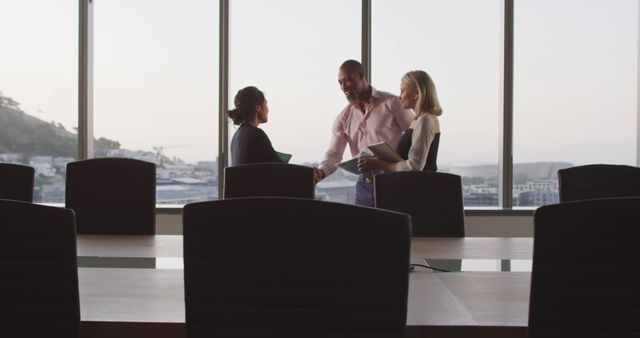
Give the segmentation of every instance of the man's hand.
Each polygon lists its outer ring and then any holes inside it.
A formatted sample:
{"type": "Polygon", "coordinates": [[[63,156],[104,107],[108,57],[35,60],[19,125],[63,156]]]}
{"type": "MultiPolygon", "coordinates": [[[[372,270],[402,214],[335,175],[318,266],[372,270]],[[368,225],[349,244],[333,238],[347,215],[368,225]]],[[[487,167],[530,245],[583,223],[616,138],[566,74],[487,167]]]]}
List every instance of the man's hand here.
{"type": "Polygon", "coordinates": [[[314,168],[314,179],[315,183],[317,183],[323,179],[325,178],[325,172],[318,168],[314,168]]]}
{"type": "Polygon", "coordinates": [[[358,170],[362,173],[368,172],[373,170],[380,169],[390,172],[395,171],[395,163],[384,161],[379,159],[375,157],[366,157],[358,160],[358,170]]]}

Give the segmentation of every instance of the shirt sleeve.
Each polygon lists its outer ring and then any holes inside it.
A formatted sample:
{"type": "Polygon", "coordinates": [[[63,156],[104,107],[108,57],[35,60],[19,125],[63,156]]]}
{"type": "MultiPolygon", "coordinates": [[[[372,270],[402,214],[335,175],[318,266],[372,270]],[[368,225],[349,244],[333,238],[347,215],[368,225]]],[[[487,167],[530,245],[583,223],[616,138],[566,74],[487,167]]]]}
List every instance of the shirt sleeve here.
{"type": "Polygon", "coordinates": [[[329,146],[319,167],[325,174],[325,176],[328,176],[336,170],[336,166],[342,159],[343,154],[347,144],[347,137],[344,130],[343,119],[343,114],[339,114],[335,120],[333,125],[331,138],[329,146]]]}
{"type": "Polygon", "coordinates": [[[408,155],[408,159],[404,161],[396,163],[396,171],[421,171],[425,167],[430,146],[435,137],[435,125],[428,116],[424,115],[417,119],[412,136],[412,143],[408,155]]]}

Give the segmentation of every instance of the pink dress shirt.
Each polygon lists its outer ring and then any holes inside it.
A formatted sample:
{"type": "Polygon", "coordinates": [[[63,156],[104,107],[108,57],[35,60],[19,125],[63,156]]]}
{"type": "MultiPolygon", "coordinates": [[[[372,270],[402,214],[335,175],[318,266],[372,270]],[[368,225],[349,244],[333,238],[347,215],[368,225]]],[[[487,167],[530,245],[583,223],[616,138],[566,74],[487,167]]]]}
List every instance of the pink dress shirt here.
{"type": "Polygon", "coordinates": [[[397,96],[382,91],[378,91],[372,87],[371,99],[365,105],[363,113],[356,104],[348,104],[336,118],[332,128],[332,135],[329,147],[319,167],[327,177],[336,170],[336,166],[341,160],[347,143],[351,151],[351,155],[355,156],[363,150],[367,149],[368,145],[384,141],[394,148],[396,147],[402,132],[408,128],[414,116],[412,111],[403,109],[397,96]]]}

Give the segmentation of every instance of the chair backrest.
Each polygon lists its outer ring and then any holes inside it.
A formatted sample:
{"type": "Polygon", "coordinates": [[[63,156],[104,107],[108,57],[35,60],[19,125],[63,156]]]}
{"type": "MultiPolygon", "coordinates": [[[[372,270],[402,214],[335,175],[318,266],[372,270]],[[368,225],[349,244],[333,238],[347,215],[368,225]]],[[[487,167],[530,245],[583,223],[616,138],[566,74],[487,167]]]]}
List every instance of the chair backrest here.
{"type": "Polygon", "coordinates": [[[155,234],[155,208],[156,194],[155,185],[156,171],[154,163],[134,159],[122,158],[100,158],[73,162],[67,164],[66,180],[66,207],[74,210],[76,214],[77,230],[79,234],[155,234]]]}
{"type": "Polygon", "coordinates": [[[529,338],[548,337],[640,337],[640,329],[637,322],[640,317],[640,256],[638,249],[640,245],[640,198],[614,198],[571,202],[545,206],[536,210],[534,220],[534,244],[529,319],[529,338]]]}
{"type": "Polygon", "coordinates": [[[393,172],[374,176],[374,195],[375,207],[406,213],[411,216],[413,236],[420,237],[465,237],[464,220],[464,213],[462,193],[462,185],[460,176],[446,173],[416,171],[393,172]]]}
{"type": "Polygon", "coordinates": [[[299,165],[280,163],[255,163],[224,168],[224,177],[223,198],[230,198],[260,196],[269,196],[292,197],[313,199],[315,190],[314,183],[313,168],[299,165]]]}
{"type": "Polygon", "coordinates": [[[35,174],[34,168],[29,166],[9,163],[0,163],[0,199],[8,199],[20,201],[31,202],[33,201],[34,180],[35,174]]]}
{"type": "Polygon", "coordinates": [[[3,337],[78,337],[80,320],[75,228],[73,211],[64,209],[11,200],[0,200],[0,329],[3,337]]]}
{"type": "Polygon", "coordinates": [[[406,323],[410,245],[410,220],[408,215],[358,206],[304,199],[275,197],[251,197],[188,204],[184,209],[184,272],[187,337],[327,337],[402,337],[406,323]]]}
{"type": "Polygon", "coordinates": [[[640,168],[626,165],[595,164],[566,168],[558,171],[559,196],[560,202],[566,202],[579,200],[592,199],[615,197],[627,197],[640,196],[640,168]]]}

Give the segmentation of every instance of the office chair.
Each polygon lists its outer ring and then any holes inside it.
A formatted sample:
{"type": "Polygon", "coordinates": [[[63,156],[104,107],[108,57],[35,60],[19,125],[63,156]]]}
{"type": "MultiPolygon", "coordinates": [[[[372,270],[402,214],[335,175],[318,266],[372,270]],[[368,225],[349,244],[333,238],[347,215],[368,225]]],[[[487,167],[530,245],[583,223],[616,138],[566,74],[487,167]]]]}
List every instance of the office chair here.
{"type": "Polygon", "coordinates": [[[156,169],[154,163],[134,159],[122,158],[99,158],[72,162],[67,165],[66,182],[66,207],[75,210],[78,234],[155,234],[155,208],[156,194],[155,187],[156,169]]]}
{"type": "Polygon", "coordinates": [[[626,165],[594,164],[561,169],[558,172],[559,196],[560,202],[566,202],[580,200],[613,197],[627,197],[640,196],[640,168],[626,165]]]}
{"type": "Polygon", "coordinates": [[[570,202],[540,207],[534,214],[534,245],[529,315],[529,338],[618,337],[640,337],[638,322],[640,311],[640,256],[638,249],[640,242],[640,198],[612,198],[570,202]]]}
{"type": "Polygon", "coordinates": [[[460,176],[446,173],[415,171],[405,171],[374,175],[374,202],[376,208],[398,211],[411,215],[413,236],[420,237],[465,237],[464,220],[464,212],[462,194],[462,185],[460,176]]]}
{"type": "Polygon", "coordinates": [[[18,164],[6,163],[0,163],[0,199],[8,199],[27,202],[33,202],[33,197],[35,171],[33,167],[18,164]]]}
{"type": "Polygon", "coordinates": [[[324,337],[402,337],[406,325],[410,244],[410,218],[404,214],[344,204],[305,199],[274,197],[250,197],[187,204],[184,208],[184,271],[187,338],[212,337],[324,337]]]}
{"type": "Polygon", "coordinates": [[[292,197],[313,199],[315,190],[314,181],[313,168],[298,165],[282,163],[255,163],[224,168],[224,177],[223,198],[230,198],[260,196],[269,196],[292,197]]]}
{"type": "Polygon", "coordinates": [[[79,337],[80,315],[75,231],[73,210],[44,206],[25,202],[9,200],[0,200],[0,270],[2,274],[0,281],[0,329],[3,337],[79,337]]]}

